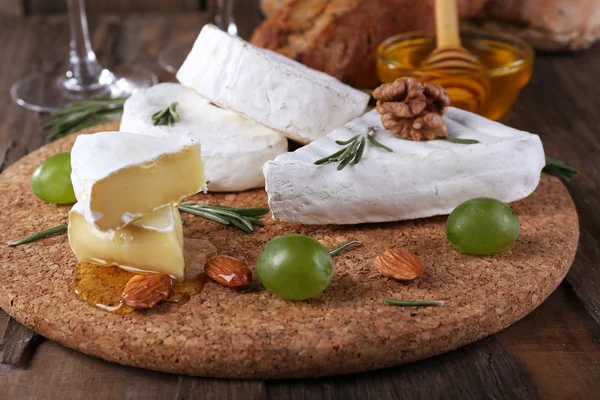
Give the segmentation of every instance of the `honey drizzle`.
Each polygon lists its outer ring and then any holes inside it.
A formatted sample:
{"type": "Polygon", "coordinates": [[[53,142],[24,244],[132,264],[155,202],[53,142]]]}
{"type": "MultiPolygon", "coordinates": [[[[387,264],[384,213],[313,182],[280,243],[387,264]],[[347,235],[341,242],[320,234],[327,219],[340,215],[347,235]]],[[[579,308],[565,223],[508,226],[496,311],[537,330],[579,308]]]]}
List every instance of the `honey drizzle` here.
{"type": "MultiPolygon", "coordinates": [[[[83,262],[78,265],[75,272],[74,285],[75,293],[78,299],[92,305],[105,311],[121,315],[134,311],[133,309],[121,303],[121,296],[126,284],[131,278],[138,274],[113,266],[105,266],[87,263],[83,262]]],[[[191,296],[201,291],[207,279],[206,274],[202,273],[194,278],[180,282],[173,282],[173,294],[165,301],[182,304],[190,300],[191,296]]]]}

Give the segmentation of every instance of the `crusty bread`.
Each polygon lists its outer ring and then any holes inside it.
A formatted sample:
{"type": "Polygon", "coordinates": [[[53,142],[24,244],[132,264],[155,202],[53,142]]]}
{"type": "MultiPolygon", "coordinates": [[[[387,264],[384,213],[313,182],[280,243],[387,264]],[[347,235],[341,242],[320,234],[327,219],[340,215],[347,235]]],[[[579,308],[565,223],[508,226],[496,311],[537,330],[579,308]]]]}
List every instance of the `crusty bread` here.
{"type": "MultiPolygon", "coordinates": [[[[433,0],[262,0],[263,11],[272,14],[254,32],[251,43],[276,51],[316,69],[322,70],[354,86],[365,88],[372,87],[378,83],[374,63],[377,44],[395,34],[417,29],[432,29],[434,25],[433,0]]],[[[600,0],[459,0],[459,10],[462,19],[475,19],[478,23],[488,28],[511,32],[523,37],[538,48],[548,50],[579,49],[587,47],[600,36],[600,0]]]]}
{"type": "Polygon", "coordinates": [[[489,0],[478,17],[483,26],[487,28],[517,35],[531,43],[534,47],[544,50],[577,50],[588,48],[600,35],[600,0],[489,0]]]}

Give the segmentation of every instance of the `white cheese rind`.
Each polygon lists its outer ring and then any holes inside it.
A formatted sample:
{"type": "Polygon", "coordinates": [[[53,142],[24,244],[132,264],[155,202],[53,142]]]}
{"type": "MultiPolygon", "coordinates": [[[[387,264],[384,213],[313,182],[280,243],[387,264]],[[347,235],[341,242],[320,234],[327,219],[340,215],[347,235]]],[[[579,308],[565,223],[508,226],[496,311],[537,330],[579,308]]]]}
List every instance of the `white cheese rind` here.
{"type": "MultiPolygon", "coordinates": [[[[71,178],[75,195],[87,221],[98,229],[107,231],[111,231],[121,228],[144,214],[134,213],[124,210],[120,218],[120,223],[108,229],[103,229],[97,224],[103,217],[103,213],[92,209],[91,204],[93,200],[95,188],[98,183],[110,178],[110,176],[128,168],[138,166],[151,166],[153,162],[166,155],[187,151],[200,145],[186,138],[171,140],[124,132],[100,132],[95,134],[83,135],[78,136],[71,151],[71,165],[72,169],[71,178]]],[[[205,188],[204,184],[187,193],[182,193],[180,197],[170,202],[153,206],[153,210],[172,204],[205,188]]],[[[123,193],[133,197],[135,193],[127,193],[127,188],[123,188],[123,193]]],[[[160,186],[151,189],[156,191],[163,190],[160,186]]],[[[202,165],[201,158],[198,163],[202,165]]]]}
{"type": "Polygon", "coordinates": [[[205,162],[205,175],[209,181],[208,190],[217,192],[228,191],[239,191],[264,187],[264,177],[262,171],[264,163],[287,151],[287,139],[279,132],[264,126],[238,113],[215,106],[192,90],[175,83],[162,83],[149,88],[135,91],[125,103],[120,130],[168,139],[185,138],[202,143],[202,156],[205,162]],[[177,111],[181,119],[171,126],[152,124],[151,115],[175,101],[178,102],[177,111]]]}
{"type": "Polygon", "coordinates": [[[459,204],[469,199],[485,196],[508,202],[519,200],[531,194],[537,187],[545,160],[542,144],[538,136],[513,129],[466,111],[451,108],[445,116],[450,136],[479,140],[479,144],[457,144],[441,140],[415,142],[395,137],[381,125],[380,115],[374,110],[336,130],[326,137],[294,152],[282,155],[264,166],[269,203],[274,219],[305,224],[352,224],[403,220],[449,214],[459,204]],[[358,165],[351,165],[340,171],[336,170],[338,164],[314,165],[314,161],[333,153],[341,148],[334,140],[345,140],[359,133],[365,132],[371,126],[376,128],[376,139],[396,152],[392,153],[367,145],[363,158],[358,165]]]}
{"type": "Polygon", "coordinates": [[[177,74],[177,78],[185,86],[191,88],[220,106],[239,112],[260,123],[283,132],[290,138],[302,143],[308,143],[324,136],[334,129],[359,116],[365,111],[369,99],[368,95],[342,83],[329,75],[309,68],[295,61],[268,50],[258,48],[236,37],[230,36],[213,25],[206,25],[202,30],[188,56],[177,74]]]}

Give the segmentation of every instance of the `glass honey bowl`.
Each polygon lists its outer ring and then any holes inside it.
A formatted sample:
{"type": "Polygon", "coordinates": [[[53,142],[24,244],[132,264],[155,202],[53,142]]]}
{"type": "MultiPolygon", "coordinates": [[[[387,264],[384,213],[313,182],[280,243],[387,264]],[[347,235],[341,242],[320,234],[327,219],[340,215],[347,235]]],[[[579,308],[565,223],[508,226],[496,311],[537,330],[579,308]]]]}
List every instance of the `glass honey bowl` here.
{"type": "Polygon", "coordinates": [[[510,35],[470,28],[461,31],[462,46],[477,57],[484,68],[477,72],[468,72],[456,70],[439,70],[424,68],[420,65],[436,47],[435,32],[414,31],[390,37],[378,46],[377,55],[377,70],[380,81],[384,83],[394,82],[397,78],[408,76],[417,78],[422,82],[431,82],[439,84],[447,90],[452,100],[452,105],[481,115],[496,121],[505,114],[516,100],[520,91],[530,80],[533,70],[534,52],[531,46],[519,38],[510,35]],[[466,90],[474,86],[478,90],[466,90]]]}

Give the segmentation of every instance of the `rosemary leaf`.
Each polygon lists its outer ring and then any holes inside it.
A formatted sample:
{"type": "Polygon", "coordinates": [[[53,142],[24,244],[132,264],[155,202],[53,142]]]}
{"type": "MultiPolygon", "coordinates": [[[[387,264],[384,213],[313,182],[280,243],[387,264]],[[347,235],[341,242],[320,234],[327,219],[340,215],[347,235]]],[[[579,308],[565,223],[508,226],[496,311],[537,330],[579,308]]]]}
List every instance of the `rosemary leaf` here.
{"type": "Polygon", "coordinates": [[[227,226],[231,224],[229,221],[219,216],[213,214],[209,212],[187,207],[180,205],[179,210],[193,215],[202,217],[204,218],[227,226]]]}
{"type": "Polygon", "coordinates": [[[124,103],[127,98],[116,98],[112,99],[104,98],[83,101],[73,102],[62,108],[52,111],[51,115],[55,118],[39,127],[43,130],[52,129],[48,139],[53,140],[92,126],[109,121],[105,116],[109,114],[118,114],[122,113],[124,103]]]}
{"type": "Polygon", "coordinates": [[[373,145],[389,152],[394,152],[394,150],[382,144],[375,139],[371,134],[367,134],[366,137],[369,142],[373,145]]]}
{"type": "Polygon", "coordinates": [[[247,233],[252,233],[254,230],[253,225],[247,222],[248,221],[235,219],[231,218],[233,219],[229,219],[230,223],[239,229],[247,233]]]}
{"type": "Polygon", "coordinates": [[[360,142],[354,158],[352,162],[353,166],[359,163],[362,158],[366,144],[366,140],[364,137],[360,139],[360,142]]]}
{"type": "Polygon", "coordinates": [[[356,166],[363,157],[367,139],[371,145],[390,152],[394,152],[393,150],[374,139],[373,135],[375,132],[375,127],[369,127],[366,133],[356,135],[349,139],[344,141],[338,140],[335,144],[347,146],[326,157],[320,159],[314,162],[315,165],[320,165],[335,162],[339,162],[337,169],[339,172],[351,163],[356,166]]]}
{"type": "Polygon", "coordinates": [[[411,301],[401,300],[389,299],[385,299],[385,302],[392,305],[397,306],[442,306],[444,305],[444,301],[411,301]]]}
{"type": "Polygon", "coordinates": [[[244,227],[251,232],[253,231],[253,227],[251,223],[247,221],[242,217],[240,215],[230,211],[224,210],[212,210],[212,213],[218,215],[227,219],[233,224],[239,227],[236,222],[244,227]]]}
{"type": "Polygon", "coordinates": [[[339,145],[347,145],[355,141],[360,135],[356,135],[347,140],[346,141],[336,140],[335,143],[339,145]]]}
{"type": "Polygon", "coordinates": [[[255,217],[264,215],[269,212],[269,208],[238,208],[226,206],[197,204],[190,202],[182,202],[179,207],[181,211],[190,213],[194,215],[200,216],[221,224],[233,226],[245,232],[250,233],[254,232],[254,225],[263,227],[264,223],[255,217]]]}
{"type": "Polygon", "coordinates": [[[344,148],[326,157],[320,159],[314,162],[315,165],[319,165],[329,163],[334,161],[336,157],[337,157],[343,153],[346,149],[344,148]]]}
{"type": "Polygon", "coordinates": [[[359,142],[358,141],[354,141],[348,148],[344,154],[343,152],[343,155],[339,157],[340,164],[338,165],[337,170],[340,171],[344,169],[355,157],[356,151],[359,144],[359,142]]]}
{"type": "Polygon", "coordinates": [[[244,217],[244,219],[252,224],[257,226],[264,227],[264,222],[256,218],[248,217],[244,217]]]}
{"type": "Polygon", "coordinates": [[[551,173],[564,179],[567,181],[569,181],[575,178],[579,175],[579,171],[576,169],[567,165],[563,162],[557,159],[547,156],[546,157],[546,164],[543,170],[546,172],[551,173]]]}
{"type": "Polygon", "coordinates": [[[463,139],[454,137],[446,136],[442,139],[453,143],[462,144],[474,144],[481,143],[477,140],[471,139],[463,139]]]}
{"type": "Polygon", "coordinates": [[[7,245],[10,246],[16,246],[33,242],[47,237],[59,233],[66,232],[68,228],[68,224],[64,224],[51,228],[47,229],[32,235],[20,240],[8,242],[7,245]]]}
{"type": "Polygon", "coordinates": [[[151,117],[153,125],[163,125],[172,126],[173,123],[179,121],[179,116],[176,110],[177,105],[178,107],[178,102],[174,102],[169,105],[163,109],[156,112],[151,117]]]}
{"type": "Polygon", "coordinates": [[[193,204],[193,207],[208,209],[224,210],[233,212],[242,216],[253,217],[265,215],[269,212],[269,208],[237,208],[228,206],[214,205],[200,205],[192,203],[183,203],[186,204],[193,204]]]}
{"type": "Polygon", "coordinates": [[[336,247],[328,252],[332,256],[334,256],[338,254],[345,249],[350,246],[357,244],[357,245],[361,245],[362,244],[360,241],[354,240],[341,245],[336,247]]]}

